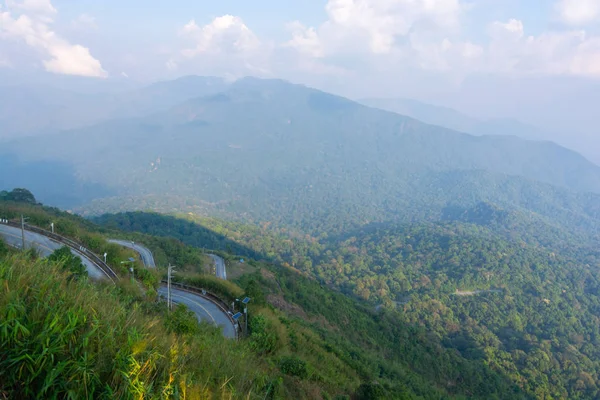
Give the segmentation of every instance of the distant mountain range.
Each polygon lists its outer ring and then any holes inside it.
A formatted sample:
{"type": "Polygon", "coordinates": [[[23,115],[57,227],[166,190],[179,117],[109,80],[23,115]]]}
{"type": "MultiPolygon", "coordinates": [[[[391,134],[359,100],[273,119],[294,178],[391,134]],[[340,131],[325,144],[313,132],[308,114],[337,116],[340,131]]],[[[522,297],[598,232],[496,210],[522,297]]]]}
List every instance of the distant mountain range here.
{"type": "MultiPolygon", "coordinates": [[[[351,223],[360,224],[377,220],[440,218],[443,209],[453,204],[470,205],[485,201],[533,211],[579,225],[594,224],[600,197],[590,193],[600,193],[600,168],[576,153],[550,142],[527,141],[513,136],[476,136],[424,123],[402,115],[368,107],[347,99],[284,81],[246,78],[229,85],[217,79],[192,77],[163,83],[112,99],[112,108],[103,105],[89,112],[95,119],[110,115],[120,117],[59,133],[15,140],[0,148],[0,186],[27,186],[43,201],[95,213],[128,209],[200,210],[262,220],[274,220],[311,229],[319,229],[351,223]]],[[[87,111],[89,107],[83,101],[78,104],[87,111]]]]}
{"type": "Polygon", "coordinates": [[[433,105],[410,99],[396,98],[392,99],[376,98],[358,100],[361,104],[411,117],[426,123],[439,126],[474,135],[513,135],[524,139],[539,140],[545,140],[549,138],[549,134],[536,127],[513,119],[499,119],[481,120],[464,114],[451,108],[433,105]]]}
{"type": "Polygon", "coordinates": [[[143,88],[116,93],[112,92],[102,93],[78,93],[45,85],[26,85],[0,86],[0,139],[56,133],[61,130],[85,127],[105,120],[119,118],[139,117],[166,109],[191,98],[220,92],[226,88],[226,83],[221,78],[189,76],[172,81],[159,82],[143,88]]]}

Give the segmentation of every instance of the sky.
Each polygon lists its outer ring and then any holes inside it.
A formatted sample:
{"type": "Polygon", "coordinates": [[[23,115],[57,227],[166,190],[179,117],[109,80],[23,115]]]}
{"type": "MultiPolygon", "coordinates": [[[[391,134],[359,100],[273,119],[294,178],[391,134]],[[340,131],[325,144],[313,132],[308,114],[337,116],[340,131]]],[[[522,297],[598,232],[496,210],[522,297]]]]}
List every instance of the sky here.
{"type": "Polygon", "coordinates": [[[0,69],[11,76],[80,76],[105,82],[116,81],[148,82],[192,74],[221,76],[232,79],[250,75],[269,78],[283,78],[354,98],[369,97],[408,97],[452,107],[478,117],[514,117],[573,136],[579,131],[587,138],[595,136],[595,102],[600,100],[600,0],[236,0],[172,0],[168,1],[148,0],[0,0],[0,69]]]}

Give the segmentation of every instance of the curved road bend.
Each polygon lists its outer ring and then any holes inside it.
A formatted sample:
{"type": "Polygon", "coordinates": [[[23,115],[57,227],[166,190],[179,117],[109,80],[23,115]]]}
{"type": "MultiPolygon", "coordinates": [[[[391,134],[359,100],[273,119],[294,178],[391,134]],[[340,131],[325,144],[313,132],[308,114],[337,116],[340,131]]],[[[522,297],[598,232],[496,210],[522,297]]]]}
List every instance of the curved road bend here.
{"type": "MultiPolygon", "coordinates": [[[[145,266],[151,268],[155,268],[156,266],[152,253],[149,249],[145,247],[130,241],[122,240],[110,239],[109,242],[123,246],[131,249],[135,251],[140,255],[141,259],[145,266]]],[[[221,279],[225,280],[227,279],[226,268],[224,259],[216,255],[212,254],[208,254],[211,258],[215,264],[216,276],[221,279]]]]}
{"type": "Polygon", "coordinates": [[[140,256],[142,261],[146,267],[151,268],[155,268],[156,266],[153,256],[152,252],[147,248],[143,246],[134,243],[134,242],[122,240],[116,240],[112,239],[107,241],[109,242],[120,245],[131,249],[137,252],[140,256]]]}
{"type": "MultiPolygon", "coordinates": [[[[40,234],[25,230],[25,243],[28,248],[32,247],[39,251],[43,257],[47,257],[52,254],[55,250],[59,249],[64,245],[60,243],[56,242],[49,238],[40,234]]],[[[14,247],[21,248],[22,246],[22,234],[21,229],[2,224],[0,224],[0,234],[8,244],[14,247]]],[[[87,270],[89,277],[97,280],[107,278],[103,271],[99,268],[89,259],[75,250],[71,248],[71,252],[76,256],[80,257],[87,270]]]]}
{"type": "MultiPolygon", "coordinates": [[[[222,328],[224,336],[231,338],[236,338],[235,328],[228,316],[224,311],[212,302],[201,296],[187,291],[172,287],[171,291],[173,302],[178,303],[185,304],[191,311],[195,313],[199,321],[205,321],[214,325],[222,328]]],[[[109,241],[131,249],[139,253],[143,262],[147,267],[152,268],[156,267],[151,251],[145,247],[130,241],[116,240],[109,240],[109,241]]],[[[167,295],[167,289],[166,285],[162,285],[157,292],[165,298],[167,295]]],[[[223,271],[224,269],[224,261],[221,259],[223,263],[223,271]]]]}
{"type": "MultiPolygon", "coordinates": [[[[203,321],[214,324],[217,327],[223,328],[222,329],[224,336],[234,339],[236,336],[235,328],[231,321],[222,309],[210,301],[199,295],[172,287],[171,290],[171,294],[174,302],[186,305],[191,311],[195,313],[199,321],[203,321]]],[[[158,293],[167,298],[167,288],[165,284],[159,288],[158,293]]]]}

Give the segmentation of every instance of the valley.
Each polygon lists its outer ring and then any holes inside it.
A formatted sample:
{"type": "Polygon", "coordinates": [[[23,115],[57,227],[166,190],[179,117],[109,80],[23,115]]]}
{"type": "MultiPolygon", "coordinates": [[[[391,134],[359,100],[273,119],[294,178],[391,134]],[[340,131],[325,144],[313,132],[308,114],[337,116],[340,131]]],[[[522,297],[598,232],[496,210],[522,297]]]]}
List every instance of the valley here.
{"type": "MultiPolygon", "coordinates": [[[[154,105],[146,96],[117,95],[132,102],[130,114],[107,114],[45,134],[8,139],[0,149],[1,210],[12,219],[25,211],[39,227],[58,219],[56,228],[102,254],[122,278],[131,276],[121,262],[133,255],[138,289],[117,286],[117,300],[141,307],[148,318],[158,318],[169,332],[205,332],[216,350],[236,335],[230,314],[220,307],[251,297],[247,336],[240,337],[236,346],[264,377],[249,380],[240,373],[232,399],[251,392],[275,398],[330,398],[328,392],[355,398],[442,399],[595,398],[600,392],[597,313],[600,300],[598,229],[600,222],[600,168],[577,153],[550,142],[536,142],[509,135],[473,135],[423,123],[409,117],[364,106],[347,99],[286,81],[246,78],[227,84],[205,78],[186,78],[141,90],[165,97],[154,105]],[[174,299],[177,322],[154,303],[164,292],[165,266],[176,265],[174,299]],[[32,190],[42,203],[60,208],[43,207],[26,189],[10,190],[18,183],[32,190]],[[219,300],[204,300],[197,290],[207,290],[219,300]]],[[[19,241],[17,230],[4,234],[11,255],[19,241]]],[[[32,236],[46,257],[57,249],[32,236]]],[[[225,380],[233,367],[221,364],[214,372],[225,380]]],[[[236,356],[228,351],[215,360],[236,356]]]]}

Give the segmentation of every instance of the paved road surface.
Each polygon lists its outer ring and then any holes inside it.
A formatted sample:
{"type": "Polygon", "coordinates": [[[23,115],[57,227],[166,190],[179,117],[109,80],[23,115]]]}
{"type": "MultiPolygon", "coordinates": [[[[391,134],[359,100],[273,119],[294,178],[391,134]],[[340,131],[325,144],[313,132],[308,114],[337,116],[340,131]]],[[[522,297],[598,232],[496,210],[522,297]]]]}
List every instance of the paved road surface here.
{"type": "MultiPolygon", "coordinates": [[[[222,328],[224,336],[231,338],[235,338],[235,329],[228,316],[220,308],[210,301],[199,295],[175,288],[171,288],[173,302],[184,304],[195,313],[199,321],[206,321],[222,328]]],[[[139,253],[142,260],[147,267],[152,268],[156,267],[151,251],[144,246],[127,241],[117,240],[111,240],[109,241],[131,249],[139,253]]],[[[167,285],[163,285],[159,288],[158,293],[166,298],[167,296],[167,285]]],[[[224,261],[219,257],[215,256],[223,262],[223,274],[225,270],[224,261]]]]}
{"type": "MultiPolygon", "coordinates": [[[[47,257],[55,250],[62,248],[63,244],[58,243],[43,235],[25,230],[25,237],[26,247],[29,248],[33,247],[38,250],[43,257],[47,257]]],[[[22,234],[21,229],[2,224],[0,224],[0,234],[6,242],[8,244],[15,247],[20,248],[22,247],[22,234]]],[[[94,263],[71,248],[72,253],[80,258],[85,266],[90,277],[94,279],[104,279],[107,277],[102,270],[97,267],[94,263]]]]}
{"type": "Polygon", "coordinates": [[[216,276],[221,279],[225,280],[227,279],[225,262],[224,262],[223,258],[213,254],[209,254],[209,255],[213,260],[215,264],[216,270],[216,276]]]}
{"type": "Polygon", "coordinates": [[[155,268],[156,266],[152,253],[149,249],[143,246],[133,243],[130,241],[121,240],[117,240],[111,239],[109,242],[121,245],[121,246],[129,248],[135,251],[139,254],[141,259],[145,266],[151,268],[155,268]]]}
{"type": "MultiPolygon", "coordinates": [[[[202,321],[206,321],[222,328],[225,336],[231,338],[235,338],[235,330],[233,325],[228,317],[220,308],[210,301],[199,295],[178,289],[172,288],[173,302],[184,304],[197,315],[198,319],[202,321]]],[[[25,231],[25,240],[27,248],[34,247],[45,257],[49,256],[53,251],[62,247],[62,244],[56,242],[45,236],[29,231],[25,231]]],[[[21,229],[1,224],[0,225],[0,234],[9,245],[16,247],[21,248],[22,242],[21,229]]],[[[142,246],[122,241],[111,241],[138,251],[144,263],[150,267],[155,267],[154,259],[150,250],[142,246]]],[[[71,249],[73,254],[80,257],[87,270],[90,277],[94,279],[103,279],[106,277],[103,272],[84,256],[71,249]]],[[[159,293],[166,297],[167,289],[165,286],[159,288],[159,293]]]]}
{"type": "MultiPolygon", "coordinates": [[[[185,291],[174,288],[172,288],[171,291],[174,303],[180,303],[186,305],[191,311],[195,313],[199,321],[205,321],[213,324],[218,327],[221,327],[224,335],[229,338],[236,338],[235,329],[229,318],[227,316],[218,306],[206,299],[198,295],[185,291]]],[[[161,296],[167,297],[167,289],[166,285],[160,287],[158,291],[161,296]]]]}

